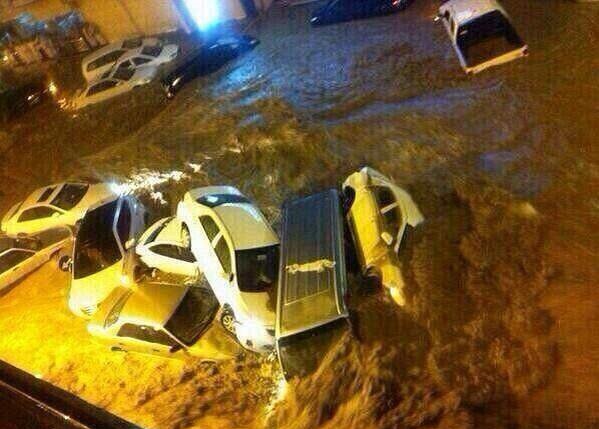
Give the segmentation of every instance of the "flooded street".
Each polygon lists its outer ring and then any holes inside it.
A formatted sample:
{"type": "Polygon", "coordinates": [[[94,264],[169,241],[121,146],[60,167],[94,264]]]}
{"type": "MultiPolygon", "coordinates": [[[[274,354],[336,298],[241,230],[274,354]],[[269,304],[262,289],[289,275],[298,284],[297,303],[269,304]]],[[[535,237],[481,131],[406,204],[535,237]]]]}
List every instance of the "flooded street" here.
{"type": "Polygon", "coordinates": [[[554,0],[536,1],[505,0],[504,4],[529,47],[530,56],[471,77],[463,73],[442,24],[432,22],[438,3],[420,0],[396,15],[311,29],[307,17],[316,5],[274,7],[249,30],[262,44],[211,76],[194,80],[168,103],[157,83],[74,116],[43,106],[0,131],[0,207],[3,212],[35,188],[68,179],[92,178],[120,183],[141,197],[155,219],[172,213],[184,192],[196,186],[231,184],[256,201],[278,231],[281,205],[286,199],[340,185],[349,174],[367,164],[381,171],[409,191],[426,219],[408,239],[400,254],[408,304],[401,310],[381,291],[367,291],[353,275],[351,304],[357,315],[356,338],[346,338],[313,376],[288,384],[285,398],[274,401],[280,390],[276,361],[250,356],[215,366],[112,353],[95,344],[65,305],[66,276],[47,265],[0,298],[0,357],[132,421],[151,428],[440,428],[596,428],[599,420],[595,399],[599,396],[599,337],[595,333],[598,321],[599,181],[597,131],[599,112],[599,5],[554,0]]]}

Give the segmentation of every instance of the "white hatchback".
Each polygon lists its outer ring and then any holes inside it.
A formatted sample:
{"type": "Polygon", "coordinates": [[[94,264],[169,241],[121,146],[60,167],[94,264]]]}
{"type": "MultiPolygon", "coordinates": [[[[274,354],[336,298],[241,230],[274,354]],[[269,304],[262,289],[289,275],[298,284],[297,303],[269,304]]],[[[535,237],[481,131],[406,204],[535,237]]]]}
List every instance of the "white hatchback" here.
{"type": "Polygon", "coordinates": [[[274,344],[274,328],[279,259],[279,240],[264,216],[256,206],[236,188],[228,186],[212,186],[193,190],[185,194],[177,209],[177,216],[189,230],[192,250],[202,271],[206,277],[223,309],[221,321],[226,329],[234,333],[243,346],[260,353],[269,352],[274,344]]]}
{"type": "Polygon", "coordinates": [[[89,208],[115,198],[115,195],[109,184],[93,184],[69,182],[56,184],[40,188],[34,191],[23,201],[13,206],[5,215],[1,224],[1,230],[11,237],[36,234],[49,229],[61,226],[74,227],[83,217],[89,208]]]}

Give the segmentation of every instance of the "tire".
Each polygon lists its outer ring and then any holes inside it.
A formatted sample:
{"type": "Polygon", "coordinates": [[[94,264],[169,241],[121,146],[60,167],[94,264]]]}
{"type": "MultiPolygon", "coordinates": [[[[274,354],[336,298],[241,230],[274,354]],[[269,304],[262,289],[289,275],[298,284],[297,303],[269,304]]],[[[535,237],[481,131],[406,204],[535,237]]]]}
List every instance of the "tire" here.
{"type": "Polygon", "coordinates": [[[227,307],[225,307],[222,312],[220,317],[220,321],[224,329],[228,332],[234,335],[236,334],[235,323],[236,320],[233,312],[227,307]]]}

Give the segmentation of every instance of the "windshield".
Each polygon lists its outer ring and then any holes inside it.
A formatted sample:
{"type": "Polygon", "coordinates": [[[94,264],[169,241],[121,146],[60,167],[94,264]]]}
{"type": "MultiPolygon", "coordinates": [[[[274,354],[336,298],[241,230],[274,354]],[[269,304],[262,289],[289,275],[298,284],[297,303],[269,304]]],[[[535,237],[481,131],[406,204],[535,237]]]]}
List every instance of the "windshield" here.
{"type": "Polygon", "coordinates": [[[165,326],[165,329],[184,344],[189,346],[196,342],[199,337],[207,328],[214,318],[219,307],[217,300],[211,291],[207,289],[195,287],[190,287],[188,291],[178,307],[165,326]]]}
{"type": "Polygon", "coordinates": [[[349,328],[349,324],[345,318],[341,318],[334,321],[307,331],[280,339],[278,345],[280,361],[286,378],[289,378],[297,376],[302,377],[311,373],[317,369],[319,364],[330,349],[339,341],[342,336],[349,328]]]}
{"type": "Polygon", "coordinates": [[[279,257],[279,245],[275,245],[267,247],[236,251],[235,253],[236,257],[237,277],[238,286],[241,292],[261,292],[269,289],[276,284],[278,279],[279,257]]]}
{"type": "Polygon", "coordinates": [[[70,210],[78,204],[82,200],[86,193],[89,187],[88,185],[80,184],[67,184],[63,186],[63,187],[54,199],[52,200],[51,205],[58,207],[66,211],[70,210]]]}
{"type": "Polygon", "coordinates": [[[517,48],[523,46],[523,43],[505,16],[500,11],[492,11],[459,27],[457,37],[457,44],[464,56],[464,58],[469,65],[476,65],[517,48]]]}
{"type": "Polygon", "coordinates": [[[73,275],[75,279],[78,279],[89,276],[110,266],[119,261],[122,257],[120,250],[113,231],[113,225],[118,204],[118,199],[112,202],[95,209],[86,214],[78,231],[75,245],[74,254],[73,275]]]}

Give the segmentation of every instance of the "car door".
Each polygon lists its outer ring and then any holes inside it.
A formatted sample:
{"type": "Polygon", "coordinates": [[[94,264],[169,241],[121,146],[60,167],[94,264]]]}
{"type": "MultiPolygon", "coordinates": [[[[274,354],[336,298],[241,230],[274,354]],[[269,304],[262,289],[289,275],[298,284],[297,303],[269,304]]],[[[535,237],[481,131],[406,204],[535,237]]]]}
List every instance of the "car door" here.
{"type": "Polygon", "coordinates": [[[196,259],[191,249],[182,246],[176,243],[159,243],[150,244],[141,260],[150,267],[157,268],[162,271],[192,277],[198,274],[198,270],[196,263],[196,259]]]}
{"type": "Polygon", "coordinates": [[[40,258],[36,258],[36,252],[29,250],[13,248],[7,251],[0,256],[0,291],[14,283],[40,266],[43,262],[40,258]]]}
{"type": "Polygon", "coordinates": [[[55,207],[44,205],[40,205],[25,210],[20,214],[18,220],[17,219],[19,232],[27,234],[31,234],[62,225],[64,221],[64,211],[55,207]]]}
{"type": "Polygon", "coordinates": [[[128,351],[165,356],[169,355],[172,347],[179,344],[163,330],[146,325],[140,325],[132,323],[123,323],[118,330],[115,344],[110,348],[114,351],[128,351]]]}
{"type": "MultiPolygon", "coordinates": [[[[209,282],[214,293],[221,305],[232,303],[233,287],[230,280],[233,273],[231,253],[229,244],[227,242],[222,230],[211,216],[207,215],[202,215],[199,219],[208,242],[204,244],[201,254],[198,257],[199,266],[209,282]]],[[[192,237],[192,251],[194,240],[192,237]]]]}

